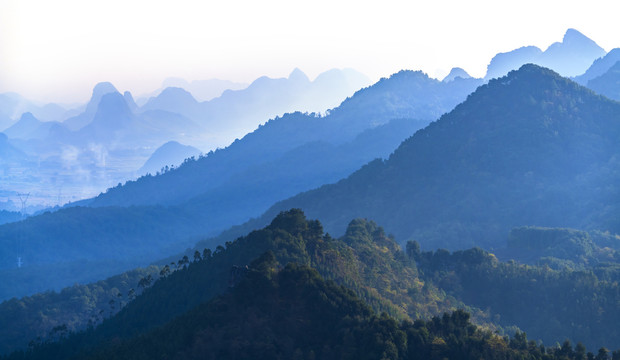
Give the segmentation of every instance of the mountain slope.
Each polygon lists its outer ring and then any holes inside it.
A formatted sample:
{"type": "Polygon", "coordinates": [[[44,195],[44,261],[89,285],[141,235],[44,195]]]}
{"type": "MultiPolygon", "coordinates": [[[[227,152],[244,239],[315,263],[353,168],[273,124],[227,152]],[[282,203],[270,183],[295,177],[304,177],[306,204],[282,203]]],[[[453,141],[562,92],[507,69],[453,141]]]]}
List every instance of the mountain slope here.
{"type": "MultiPolygon", "coordinates": [[[[225,149],[216,151],[159,176],[146,176],[136,181],[112,188],[90,203],[95,207],[136,205],[130,212],[134,214],[144,211],[148,214],[152,212],[151,204],[159,204],[157,215],[144,217],[155,222],[152,227],[145,226],[147,233],[130,232],[122,238],[123,243],[132,247],[132,253],[141,251],[166,257],[159,246],[149,247],[143,238],[164,229],[179,229],[176,233],[168,238],[171,248],[198,233],[209,237],[234,224],[246,221],[249,217],[258,216],[274,202],[308,189],[346,176],[362,164],[374,158],[387,156],[404,138],[426,124],[430,119],[389,121],[419,112],[430,116],[446,110],[463,99],[480,82],[459,80],[443,83],[416,72],[402,72],[359,92],[328,116],[317,116],[295,113],[273,120],[225,149]],[[199,229],[178,225],[185,223],[178,214],[184,214],[201,225],[199,229]],[[257,180],[268,186],[265,190],[252,186],[257,180]],[[244,196],[249,188],[253,190],[251,196],[244,196]],[[167,217],[168,212],[176,213],[167,217]]],[[[89,147],[88,139],[98,125],[118,124],[120,129],[127,129],[127,125],[145,123],[144,119],[155,110],[135,115],[129,110],[122,95],[114,93],[105,95],[102,106],[109,102],[113,105],[107,111],[101,106],[99,119],[81,130],[81,143],[72,146],[77,162],[66,164],[61,156],[58,162],[70,169],[80,169],[90,180],[99,179],[108,183],[115,174],[108,170],[107,164],[117,167],[130,165],[144,148],[135,138],[132,148],[106,153],[104,147],[89,147]],[[78,145],[85,146],[87,156],[83,156],[78,145]],[[87,168],[78,166],[82,160],[86,161],[87,168]]],[[[36,220],[28,224],[30,229],[51,253],[53,258],[73,262],[78,268],[79,250],[90,251],[88,247],[73,242],[81,236],[73,226],[54,232],[47,232],[44,224],[58,216],[58,223],[65,223],[67,212],[51,213],[45,221],[36,220]],[[46,247],[57,242],[59,247],[46,247]],[[70,249],[70,253],[61,253],[70,249]]],[[[115,238],[125,222],[125,211],[106,208],[99,214],[96,209],[85,211],[83,222],[93,227],[92,241],[115,238]],[[111,220],[105,225],[98,221],[100,215],[111,220]]],[[[50,275],[50,267],[40,274],[41,282],[23,284],[30,287],[12,295],[9,287],[2,289],[3,296],[22,295],[44,290],[50,275]]],[[[122,253],[112,253],[104,250],[107,261],[124,257],[122,253]]],[[[75,276],[90,272],[89,264],[83,263],[84,271],[75,271],[75,276]]],[[[14,235],[18,230],[0,228],[0,232],[14,235]]],[[[78,278],[68,276],[65,285],[73,283],[78,278]]],[[[113,127],[105,131],[119,135],[113,127]]],[[[54,279],[53,286],[62,286],[54,279]]],[[[127,137],[136,132],[126,131],[127,137]]],[[[70,132],[66,136],[76,135],[70,132]]]]}
{"type": "Polygon", "coordinates": [[[234,139],[253,130],[267,119],[293,111],[310,112],[323,112],[338,105],[341,101],[371,82],[364,76],[350,69],[339,70],[335,69],[320,74],[313,82],[301,71],[297,68],[286,78],[273,79],[266,77],[258,78],[246,88],[235,90],[226,90],[220,96],[207,101],[197,102],[187,90],[179,88],[168,88],[156,97],[151,98],[141,109],[146,110],[156,109],[179,113],[189,118],[218,135],[217,146],[229,144],[234,139]]]}
{"type": "Polygon", "coordinates": [[[278,204],[265,214],[264,221],[283,209],[293,207],[303,208],[310,216],[321,217],[330,232],[341,233],[349,218],[362,217],[372,218],[386,225],[401,240],[413,238],[430,247],[462,248],[471,246],[502,247],[501,240],[513,226],[531,225],[598,229],[620,232],[620,224],[617,219],[619,193],[616,184],[620,175],[617,140],[620,135],[620,104],[608,100],[546,69],[527,64],[519,70],[481,87],[459,106],[404,142],[387,161],[373,161],[346,179],[334,184],[301,194],[278,204]]]}
{"type": "Polygon", "coordinates": [[[175,141],[170,141],[157,148],[145,163],[137,172],[141,174],[148,174],[146,173],[155,174],[161,171],[164,167],[172,165],[177,166],[181,164],[186,159],[199,155],[201,151],[194,147],[181,144],[175,141]]]}
{"type": "Polygon", "coordinates": [[[620,101],[620,60],[612,66],[603,74],[588,81],[587,86],[591,89],[598,93],[616,101],[620,101]]]}
{"type": "MultiPolygon", "coordinates": [[[[482,80],[472,79],[459,79],[445,84],[431,78],[420,72],[403,71],[358,92],[324,117],[297,113],[288,114],[272,120],[224,149],[219,150],[159,177],[142,178],[135,182],[129,182],[121,188],[112,190],[98,197],[91,203],[95,206],[110,205],[167,204],[182,202],[218,187],[228,179],[251,168],[272,162],[300,146],[313,142],[322,141],[336,146],[349,142],[363,131],[399,118],[420,119],[420,124],[431,121],[456,105],[480,84],[482,80]]],[[[287,170],[293,174],[301,163],[287,170]]]]}
{"type": "Polygon", "coordinates": [[[22,139],[45,138],[49,133],[52,126],[62,126],[62,124],[55,122],[42,122],[35,118],[32,113],[28,112],[23,114],[17,122],[5,130],[4,133],[10,138],[14,139],[18,138],[22,139]]]}
{"type": "Polygon", "coordinates": [[[589,81],[604,74],[616,63],[620,60],[620,48],[614,48],[608,53],[604,56],[594,61],[592,64],[584,74],[575,77],[573,80],[582,85],[586,86],[589,81]]]}
{"type": "MultiPolygon", "coordinates": [[[[61,336],[60,342],[38,342],[25,354],[15,353],[10,359],[63,358],[132,358],[172,357],[175,353],[180,358],[205,357],[228,358],[233,354],[253,354],[255,359],[263,351],[288,358],[299,346],[301,353],[325,351],[324,355],[362,349],[354,358],[366,355],[373,359],[378,357],[373,349],[379,344],[393,342],[409,349],[401,354],[405,358],[462,358],[472,350],[472,358],[494,358],[480,353],[480,345],[488,341],[492,349],[506,349],[509,344],[497,345],[503,340],[488,329],[479,331],[469,323],[469,315],[461,310],[430,321],[403,321],[400,326],[394,319],[425,318],[455,307],[479,311],[466,304],[485,308],[486,317],[500,323],[519,326],[550,343],[567,339],[618,347],[617,302],[620,297],[617,282],[586,272],[568,270],[560,272],[545,267],[525,266],[512,262],[500,263],[496,257],[477,248],[450,254],[446,251],[421,252],[416,243],[408,243],[406,254],[373,222],[360,219],[351,221],[344,236],[337,240],[324,233],[319,221],[306,219],[300,210],[294,209],[280,214],[266,227],[211,251],[195,254],[193,262],[179,262],[179,270],[160,273],[161,277],[115,315],[94,328],[67,337],[61,336]],[[404,334],[383,338],[373,331],[367,337],[355,322],[373,317],[369,323],[404,334]],[[463,334],[477,337],[478,347],[463,347],[463,334]],[[374,318],[373,311],[390,313],[374,318]],[[325,283],[320,277],[332,279],[335,283],[325,283]]],[[[547,360],[553,355],[561,356],[557,346],[548,350],[533,341],[528,343],[523,333],[518,333],[510,344],[512,349],[547,352],[547,360]]],[[[572,353],[572,346],[565,341],[561,351],[572,353]]],[[[0,314],[6,314],[7,305],[1,304],[0,314]]],[[[9,306],[19,306],[19,301],[10,301],[9,306]]],[[[114,294],[114,288],[104,292],[114,294]]],[[[543,358],[540,352],[534,358],[543,358]]]]}
{"type": "Polygon", "coordinates": [[[109,82],[103,82],[95,85],[90,99],[83,112],[75,116],[69,118],[63,121],[63,125],[72,131],[76,131],[89,124],[93,119],[97,111],[100,102],[103,96],[109,93],[114,93],[119,91],[109,82]]]}

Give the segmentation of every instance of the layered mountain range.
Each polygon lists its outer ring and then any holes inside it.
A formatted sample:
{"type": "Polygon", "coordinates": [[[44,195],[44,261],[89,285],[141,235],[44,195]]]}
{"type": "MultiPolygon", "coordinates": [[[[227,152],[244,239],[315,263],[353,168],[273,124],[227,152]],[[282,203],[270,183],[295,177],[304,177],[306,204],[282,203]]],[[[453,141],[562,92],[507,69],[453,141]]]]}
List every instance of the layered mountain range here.
{"type": "MultiPolygon", "coordinates": [[[[620,103],[616,101],[619,72],[616,49],[608,53],[572,28],[561,41],[544,50],[528,47],[496,56],[491,62],[486,79],[475,79],[457,67],[440,82],[419,71],[401,71],[357,92],[336,107],[322,113],[290,112],[255,126],[237,104],[229,127],[259,126],[227,147],[203,154],[182,145],[220,131],[222,103],[235,100],[257,115],[295,102],[297,93],[311,104],[323,80],[310,81],[297,69],[286,79],[261,78],[244,90],[225,91],[220,97],[200,102],[182,88],[168,88],[144,103],[104,82],[95,88],[91,102],[66,122],[40,122],[32,111],[0,135],[3,177],[17,176],[16,166],[30,165],[22,173],[61,163],[67,177],[91,176],[108,167],[127,171],[156,147],[144,176],[110,188],[101,195],[15,222],[22,214],[0,213],[8,222],[0,226],[0,298],[6,299],[78,283],[65,289],[1,302],[0,322],[20,324],[0,330],[0,353],[30,347],[7,358],[205,358],[251,357],[258,358],[496,358],[575,359],[596,358],[585,350],[599,348],[597,359],[609,359],[609,349],[619,348],[617,328],[620,266],[619,179],[620,103]],[[533,339],[562,345],[547,347],[526,338],[524,331],[533,339]],[[267,93],[283,102],[264,100],[267,93]],[[32,154],[51,154],[42,161],[32,154]]],[[[355,75],[344,70],[323,75],[342,79],[355,75]]]]}

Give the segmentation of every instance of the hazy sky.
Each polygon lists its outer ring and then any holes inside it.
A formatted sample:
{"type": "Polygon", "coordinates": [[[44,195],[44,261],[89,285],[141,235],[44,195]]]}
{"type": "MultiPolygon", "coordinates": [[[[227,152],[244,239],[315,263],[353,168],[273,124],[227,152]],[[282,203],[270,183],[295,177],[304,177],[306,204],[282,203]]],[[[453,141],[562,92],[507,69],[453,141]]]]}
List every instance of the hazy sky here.
{"type": "Polygon", "coordinates": [[[143,1],[139,0],[0,0],[0,92],[14,91],[35,100],[67,102],[87,100],[95,83],[110,80],[120,91],[129,90],[136,95],[155,90],[166,77],[181,77],[189,80],[215,78],[249,82],[260,76],[285,77],[297,66],[312,78],[330,68],[353,67],[375,80],[402,69],[420,69],[435,77],[442,77],[454,66],[462,67],[474,76],[483,76],[487,65],[493,55],[526,45],[535,45],[544,49],[553,42],[560,41],[567,28],[576,28],[607,50],[620,46],[620,22],[617,17],[620,6],[617,1],[475,0],[380,1],[296,0],[143,1]]]}

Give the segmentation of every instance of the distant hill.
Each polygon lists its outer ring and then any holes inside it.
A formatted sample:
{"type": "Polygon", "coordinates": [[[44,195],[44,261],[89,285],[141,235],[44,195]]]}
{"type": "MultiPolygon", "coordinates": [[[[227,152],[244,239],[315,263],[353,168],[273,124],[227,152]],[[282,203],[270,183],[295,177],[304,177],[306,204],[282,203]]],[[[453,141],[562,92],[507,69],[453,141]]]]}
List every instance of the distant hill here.
{"type": "Polygon", "coordinates": [[[610,51],[604,56],[595,60],[589,68],[582,74],[573,78],[573,80],[582,85],[586,86],[589,81],[597,77],[601,76],[605,73],[615,64],[620,60],[620,48],[615,48],[610,51]]]}
{"type": "Polygon", "coordinates": [[[575,29],[568,29],[565,34],[561,42],[552,43],[541,55],[536,63],[540,65],[552,69],[565,77],[576,76],[582,74],[592,65],[593,61],[606,55],[606,51],[599,46],[593,41],[575,29]]]}
{"type": "MultiPolygon", "coordinates": [[[[148,176],[109,189],[104,195],[80,204],[102,208],[76,210],[76,214],[83,213],[85,217],[81,221],[86,228],[78,228],[66,225],[51,232],[47,227],[48,222],[66,223],[75,213],[61,211],[42,216],[34,216],[27,226],[34,236],[33,241],[49,251],[50,257],[68,262],[83,258],[94,251],[90,246],[99,242],[120,241],[132,250],[112,251],[112,246],[96,250],[100,259],[132,259],[125,253],[137,254],[143,252],[140,261],[169,255],[163,247],[144,241],[153,232],[167,236],[169,247],[177,247],[176,253],[184,248],[187,240],[197,235],[212,236],[232,225],[247,221],[250,217],[258,216],[275,202],[303,191],[343,178],[363,164],[377,157],[387,157],[401,141],[462,100],[479,84],[481,80],[459,79],[445,84],[418,72],[404,71],[358,92],[326,116],[296,113],[272,120],[227,148],[213,152],[158,176],[148,176]],[[128,219],[134,218],[125,211],[136,215],[143,211],[147,214],[133,232],[126,229],[128,219]],[[78,242],[86,229],[92,230],[89,242],[78,242]],[[182,224],[190,219],[201,226],[189,228],[182,224]],[[107,206],[132,206],[131,210],[112,208],[107,206]],[[416,114],[420,116],[420,120],[406,118],[416,114]],[[169,234],[169,229],[177,229],[179,233],[169,234]],[[57,241],[63,244],[47,247],[57,241]],[[108,219],[104,223],[99,216],[108,219]],[[159,204],[154,211],[153,204],[159,204]]],[[[39,279],[48,279],[40,283],[26,283],[19,293],[26,294],[60,284],[48,268],[39,274],[39,279]]],[[[139,122],[148,112],[131,116],[123,104],[109,109],[122,110],[128,117],[123,123],[139,122]]],[[[114,160],[114,156],[94,153],[88,164],[104,164],[114,160]]],[[[7,236],[14,236],[20,229],[0,226],[0,233],[6,231],[7,236]]],[[[34,253],[25,256],[33,266],[40,261],[34,253]]],[[[75,276],[88,273],[88,262],[83,262],[81,271],[77,270],[75,276]]],[[[121,94],[108,94],[113,103],[120,102],[121,94]]],[[[72,284],[75,277],[67,276],[64,284],[72,284]]],[[[0,287],[0,292],[11,290],[0,287]]],[[[103,116],[100,123],[106,123],[103,116]]]]}
{"type": "Polygon", "coordinates": [[[62,124],[58,122],[43,122],[36,119],[32,113],[27,112],[22,115],[18,121],[4,131],[4,132],[9,138],[18,139],[41,139],[49,136],[50,129],[54,126],[62,126],[62,124]]]}
{"type": "Polygon", "coordinates": [[[620,59],[603,74],[588,81],[587,86],[591,89],[598,93],[616,101],[620,101],[620,59]]]}
{"type": "Polygon", "coordinates": [[[164,89],[170,87],[177,87],[185,89],[193,95],[199,101],[207,101],[220,96],[225,90],[240,90],[246,88],[249,84],[235,82],[227,80],[216,79],[198,80],[189,81],[179,78],[166,78],[162,84],[164,89]]]}
{"type": "Polygon", "coordinates": [[[142,110],[162,110],[179,113],[196,122],[210,131],[219,134],[218,145],[226,145],[236,138],[253,130],[267,119],[292,111],[311,112],[323,112],[338,105],[341,101],[363,87],[369,85],[370,81],[363,75],[350,69],[338,70],[334,69],[319,75],[314,81],[310,81],[306,75],[297,68],[287,78],[273,79],[266,77],[259,78],[243,89],[225,91],[219,96],[207,101],[199,102],[186,90],[179,87],[170,87],[165,89],[158,95],[150,99],[142,106],[142,110]]]}
{"type": "Polygon", "coordinates": [[[583,74],[592,64],[596,59],[605,56],[606,52],[593,41],[574,29],[568,29],[563,38],[562,42],[556,42],[551,45],[544,51],[534,46],[527,46],[505,53],[497,54],[491,61],[487,68],[485,80],[488,80],[506,75],[509,71],[518,69],[523,65],[529,63],[537,64],[551,69],[557,72],[563,76],[575,76],[583,74]]]}
{"type": "Polygon", "coordinates": [[[18,120],[23,113],[31,112],[36,117],[45,121],[58,121],[63,120],[67,110],[60,105],[52,103],[41,105],[33,102],[16,93],[5,93],[0,95],[0,130],[4,130],[18,120]]]}
{"type": "Polygon", "coordinates": [[[416,239],[427,247],[463,248],[473,246],[502,247],[504,238],[512,227],[527,225],[607,230],[620,234],[620,224],[617,217],[619,194],[616,185],[620,172],[616,140],[620,133],[620,104],[606,99],[549,70],[533,65],[527,65],[503,78],[491,81],[480,88],[452,111],[408,139],[385,161],[378,160],[371,162],[346,179],[296,196],[276,205],[264,215],[263,222],[284,208],[299,207],[312,216],[321,217],[329,232],[341,233],[349,218],[360,217],[372,218],[384,223],[400,239],[416,239]]]}
{"type": "MultiPolygon", "coordinates": [[[[28,159],[28,156],[23,152],[12,145],[9,141],[8,137],[4,133],[0,133],[0,165],[7,166],[10,164],[17,165],[28,159]]],[[[6,172],[8,168],[4,168],[4,172],[6,172]]]]}
{"type": "MultiPolygon", "coordinates": [[[[292,183],[284,179],[300,172],[311,164],[312,172],[302,172],[308,176],[299,180],[317,187],[324,180],[335,181],[339,178],[331,175],[326,179],[325,174],[335,173],[342,177],[366,161],[388,154],[398,143],[418,129],[459,103],[480,84],[482,80],[472,79],[459,79],[446,83],[435,80],[420,72],[402,71],[367,88],[361,90],[324,116],[295,113],[271,120],[253,132],[224,149],[219,150],[161,176],[143,178],[119,188],[112,189],[93,200],[92,206],[154,204],[177,204],[211,191],[222,194],[227,193],[216,190],[225,183],[240,184],[240,180],[247,182],[245,187],[254,188],[255,176],[246,176],[253,171],[260,171],[260,167],[273,166],[281,159],[290,159],[273,173],[287,174],[281,181],[270,184],[275,190],[292,183]],[[399,126],[405,125],[407,130],[390,126],[393,135],[381,135],[376,141],[381,147],[381,152],[365,151],[372,149],[370,137],[367,144],[358,142],[356,146],[361,157],[348,149],[350,155],[341,157],[337,151],[321,158],[325,162],[313,161],[309,146],[324,154],[330,154],[330,147],[335,149],[354,140],[362,132],[400,118],[415,120],[412,127],[401,121],[399,126]],[[347,163],[352,155],[358,160],[347,163]],[[313,143],[324,143],[324,145],[307,145],[313,143]]],[[[296,186],[295,191],[303,191],[312,187],[296,186]]],[[[269,197],[272,203],[278,197],[269,197]]],[[[270,193],[261,190],[262,196],[270,193]]]]}
{"type": "Polygon", "coordinates": [[[186,159],[193,157],[197,157],[201,152],[200,150],[194,147],[181,144],[175,141],[170,141],[157,148],[145,163],[138,171],[139,174],[148,174],[146,173],[155,174],[161,171],[164,167],[173,165],[174,166],[178,166],[186,159]]]}
{"type": "Polygon", "coordinates": [[[457,67],[451,69],[450,73],[441,81],[446,82],[452,81],[459,77],[463,79],[468,79],[472,77],[466,72],[466,71],[461,68],[457,67]]]}

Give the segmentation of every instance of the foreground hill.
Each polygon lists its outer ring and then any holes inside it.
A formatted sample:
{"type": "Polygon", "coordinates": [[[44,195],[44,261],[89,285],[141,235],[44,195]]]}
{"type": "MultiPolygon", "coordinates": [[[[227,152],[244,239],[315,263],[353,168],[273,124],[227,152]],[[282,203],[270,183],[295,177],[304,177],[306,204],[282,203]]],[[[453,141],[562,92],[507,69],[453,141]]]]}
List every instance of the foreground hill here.
{"type": "Polygon", "coordinates": [[[426,247],[466,248],[472,246],[503,247],[503,241],[511,227],[529,225],[607,230],[613,233],[620,232],[617,183],[620,172],[617,141],[620,136],[620,104],[606,99],[549,70],[533,65],[527,65],[503,78],[491,81],[480,88],[452,111],[405,141],[386,161],[373,161],[346,179],[299,195],[275,205],[263,218],[263,223],[283,209],[301,207],[311,216],[320,217],[330,232],[341,233],[350,218],[361,217],[373,218],[390,228],[399,239],[417,239],[426,247]]]}
{"type": "MultiPolygon", "coordinates": [[[[534,338],[550,343],[566,340],[582,341],[591,347],[606,345],[613,348],[619,347],[616,323],[618,309],[615,305],[620,297],[616,273],[603,275],[569,269],[559,272],[544,266],[525,266],[512,262],[503,263],[482,250],[421,252],[415,242],[408,243],[406,253],[373,222],[360,219],[352,221],[343,237],[335,239],[326,234],[318,221],[307,220],[301,211],[295,209],[280,214],[266,227],[211,251],[194,254],[194,261],[180,260],[176,272],[171,266],[161,268],[160,279],[124,306],[122,310],[96,327],[67,337],[67,330],[77,329],[75,323],[59,323],[47,338],[35,342],[25,358],[128,358],[153,357],[155,353],[171,359],[175,353],[181,358],[211,355],[224,359],[233,354],[268,354],[287,357],[299,347],[302,353],[326,351],[324,345],[329,344],[330,352],[356,352],[361,349],[375,359],[374,347],[381,344],[411,349],[397,357],[411,358],[415,354],[427,358],[439,354],[452,357],[472,351],[480,357],[481,343],[493,349],[539,351],[532,358],[551,358],[562,355],[573,358],[586,349],[580,345],[574,350],[568,341],[560,348],[542,348],[519,332],[512,341],[499,345],[504,340],[487,329],[502,330],[494,324],[519,326],[534,338]],[[476,314],[476,321],[485,323],[487,331],[476,330],[468,321],[469,316],[462,311],[426,322],[410,319],[425,318],[456,308],[466,308],[476,314]],[[372,321],[361,328],[378,324],[394,330],[386,339],[374,331],[366,338],[356,324],[365,318],[372,321]],[[476,338],[479,347],[468,348],[448,334],[456,328],[462,329],[453,334],[458,338],[466,333],[476,338]],[[332,280],[346,289],[324,282],[321,277],[332,280]],[[374,312],[386,312],[380,317],[375,317],[374,312]],[[431,336],[426,336],[441,328],[445,329],[431,336]],[[395,320],[408,320],[399,325],[395,320]]],[[[10,315],[16,324],[32,324],[35,313],[49,323],[60,317],[53,311],[57,306],[67,312],[61,319],[71,319],[72,311],[80,319],[84,306],[73,305],[94,303],[94,309],[85,312],[88,319],[98,312],[98,303],[119,291],[110,287],[117,279],[101,285],[102,289],[90,296],[87,289],[68,289],[59,295],[49,294],[21,301],[14,300],[0,305],[0,319],[10,315]]],[[[33,330],[19,325],[2,330],[2,339],[20,332],[21,337],[2,343],[5,349],[25,340],[33,330]]],[[[116,304],[124,305],[127,285],[123,284],[116,304]]],[[[104,303],[105,314],[112,312],[104,303]]],[[[18,352],[13,358],[22,358],[18,352]]]]}

